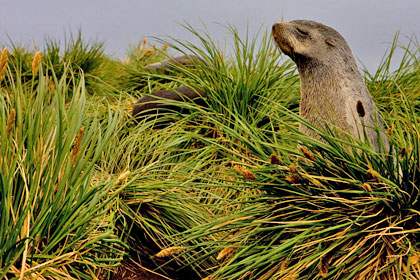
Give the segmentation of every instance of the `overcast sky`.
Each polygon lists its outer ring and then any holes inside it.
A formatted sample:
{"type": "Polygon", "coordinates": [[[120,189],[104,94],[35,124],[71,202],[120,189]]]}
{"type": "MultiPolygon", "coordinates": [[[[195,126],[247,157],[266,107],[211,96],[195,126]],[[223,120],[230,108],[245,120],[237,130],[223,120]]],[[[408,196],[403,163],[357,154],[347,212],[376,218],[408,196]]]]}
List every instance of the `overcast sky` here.
{"type": "Polygon", "coordinates": [[[348,1],[326,0],[196,0],[80,0],[69,1],[49,0],[30,1],[26,0],[0,0],[0,45],[9,43],[8,36],[16,43],[24,43],[31,47],[34,40],[42,49],[43,37],[48,36],[63,41],[65,30],[77,31],[81,27],[84,37],[105,40],[107,53],[122,57],[130,43],[136,43],[144,36],[155,36],[162,37],[169,35],[180,39],[193,40],[193,36],[176,23],[185,21],[198,28],[202,27],[201,21],[205,23],[213,37],[222,42],[227,33],[215,23],[231,24],[243,31],[248,25],[252,34],[261,27],[268,28],[283,17],[285,21],[296,19],[309,19],[319,21],[336,29],[347,39],[357,59],[361,60],[370,70],[375,69],[398,29],[403,36],[420,35],[420,0],[356,0],[348,1]]]}

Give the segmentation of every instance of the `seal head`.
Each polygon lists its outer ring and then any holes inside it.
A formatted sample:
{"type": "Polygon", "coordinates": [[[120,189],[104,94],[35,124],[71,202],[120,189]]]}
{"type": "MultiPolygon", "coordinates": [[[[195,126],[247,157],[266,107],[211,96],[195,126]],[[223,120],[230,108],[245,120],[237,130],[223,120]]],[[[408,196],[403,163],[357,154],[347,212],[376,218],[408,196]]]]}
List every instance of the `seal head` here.
{"type": "MultiPolygon", "coordinates": [[[[300,77],[301,89],[300,116],[319,128],[332,125],[342,130],[348,131],[364,140],[363,126],[366,130],[368,138],[374,149],[378,152],[378,133],[373,128],[378,125],[382,128],[377,109],[364,83],[351,50],[343,36],[332,28],[317,22],[306,20],[296,20],[288,22],[275,23],[272,28],[272,35],[280,50],[287,55],[296,63],[300,77]],[[365,113],[361,115],[357,111],[363,106],[365,113]]],[[[313,137],[322,140],[314,131],[301,124],[300,130],[313,137]]],[[[383,147],[388,147],[388,139],[382,134],[383,147]]]]}
{"type": "Polygon", "coordinates": [[[357,70],[357,66],[350,48],[345,39],[337,31],[332,28],[317,22],[306,20],[297,20],[289,22],[275,23],[272,28],[273,37],[279,48],[295,62],[300,70],[307,67],[308,64],[322,64],[323,67],[332,67],[337,68],[337,64],[344,67],[349,64],[357,70]]]}

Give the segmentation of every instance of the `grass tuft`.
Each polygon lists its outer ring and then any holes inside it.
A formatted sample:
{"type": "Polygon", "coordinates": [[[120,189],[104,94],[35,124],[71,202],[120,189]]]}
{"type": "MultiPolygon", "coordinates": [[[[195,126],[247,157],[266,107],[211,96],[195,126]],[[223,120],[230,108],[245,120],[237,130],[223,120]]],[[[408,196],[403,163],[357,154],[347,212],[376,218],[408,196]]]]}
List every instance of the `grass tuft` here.
{"type": "MultiPolygon", "coordinates": [[[[384,121],[391,149],[375,151],[370,144],[332,126],[320,130],[299,117],[299,77],[293,64],[277,51],[268,33],[241,36],[235,27],[227,26],[232,44],[231,49],[221,49],[210,33],[183,24],[199,40],[197,45],[172,38],[156,41],[163,46],[158,48],[145,40],[129,48],[126,61],[118,61],[103,54],[103,43],[83,40],[80,32],[66,41],[63,50],[58,42],[48,39],[44,50],[35,52],[13,45],[9,51],[3,49],[0,61],[0,175],[0,278],[76,279],[109,278],[124,256],[143,270],[155,270],[172,278],[237,279],[418,279],[420,274],[419,259],[420,132],[419,105],[420,80],[419,45],[415,39],[403,48],[405,53],[398,69],[391,72],[391,60],[399,45],[397,36],[376,72],[364,72],[364,78],[384,121]],[[181,112],[167,112],[135,123],[129,112],[137,97],[159,89],[175,88],[180,86],[200,89],[206,93],[206,107],[193,103],[167,102],[187,109],[181,112]],[[170,72],[150,71],[144,66],[168,58],[170,50],[198,57],[188,66],[176,64],[170,72]],[[311,138],[299,132],[299,124],[313,129],[323,140],[311,138]]],[[[356,110],[361,118],[365,115],[364,105],[357,103],[356,110]]]]}

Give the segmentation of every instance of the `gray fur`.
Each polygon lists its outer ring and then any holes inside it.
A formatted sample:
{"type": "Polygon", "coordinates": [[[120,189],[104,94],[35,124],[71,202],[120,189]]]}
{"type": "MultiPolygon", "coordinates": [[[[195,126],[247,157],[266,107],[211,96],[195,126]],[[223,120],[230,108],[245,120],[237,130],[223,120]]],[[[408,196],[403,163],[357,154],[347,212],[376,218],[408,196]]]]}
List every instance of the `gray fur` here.
{"type": "Polygon", "coordinates": [[[183,101],[192,101],[202,106],[205,106],[204,98],[206,97],[205,93],[201,90],[188,88],[190,87],[183,86],[183,87],[176,88],[171,90],[158,90],[151,93],[150,95],[144,96],[138,100],[132,110],[132,115],[138,119],[144,117],[151,115],[158,115],[159,111],[174,111],[181,112],[182,108],[178,106],[165,103],[164,100],[183,101]]]}
{"type": "MultiPolygon", "coordinates": [[[[349,46],[343,37],[335,30],[318,22],[303,20],[296,20],[289,22],[277,23],[273,25],[273,36],[280,49],[296,63],[301,79],[301,90],[300,115],[312,124],[322,128],[324,123],[333,124],[348,131],[364,140],[362,122],[366,125],[368,138],[375,150],[379,151],[377,133],[368,127],[375,127],[377,123],[381,129],[383,126],[377,109],[365,85],[349,46]],[[362,101],[365,111],[364,117],[360,117],[357,112],[356,107],[358,100],[362,101]]],[[[319,140],[320,136],[306,126],[301,125],[299,130],[319,140]]],[[[386,151],[390,148],[386,135],[382,133],[381,137],[386,151]]]]}
{"type": "Polygon", "coordinates": [[[175,67],[181,65],[191,65],[193,64],[192,60],[198,60],[198,57],[193,55],[182,55],[184,56],[172,57],[157,63],[150,64],[145,66],[145,69],[157,71],[164,70],[169,71],[174,70],[175,67]]]}

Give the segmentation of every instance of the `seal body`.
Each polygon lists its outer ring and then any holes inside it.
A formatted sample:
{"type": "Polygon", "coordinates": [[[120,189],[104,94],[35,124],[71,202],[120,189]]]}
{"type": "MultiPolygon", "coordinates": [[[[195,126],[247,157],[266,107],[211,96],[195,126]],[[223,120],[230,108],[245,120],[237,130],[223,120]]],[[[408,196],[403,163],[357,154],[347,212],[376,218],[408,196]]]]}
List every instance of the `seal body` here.
{"type": "Polygon", "coordinates": [[[207,105],[204,100],[206,94],[201,90],[197,89],[193,89],[184,86],[170,90],[158,90],[151,93],[150,95],[144,96],[138,100],[132,110],[132,115],[137,119],[146,117],[150,115],[154,116],[159,114],[159,112],[170,111],[182,112],[182,108],[178,106],[174,105],[170,105],[162,101],[166,100],[181,101],[192,101],[197,104],[203,106],[207,105]]]}
{"type": "MultiPolygon", "coordinates": [[[[375,104],[364,83],[351,50],[344,38],[336,30],[317,22],[305,20],[294,20],[296,21],[277,23],[273,25],[272,32],[273,37],[280,49],[296,63],[301,80],[300,116],[317,127],[322,128],[327,125],[348,131],[365,141],[363,126],[365,126],[366,134],[375,151],[379,151],[379,141],[381,141],[386,152],[389,146],[387,138],[382,132],[379,140],[375,126],[383,127],[375,104]]],[[[315,138],[322,139],[319,135],[304,125],[300,124],[301,131],[315,138]]]]}
{"type": "Polygon", "coordinates": [[[172,57],[164,60],[160,62],[155,63],[146,65],[145,69],[149,70],[158,71],[164,71],[168,72],[172,71],[178,66],[186,66],[193,65],[193,61],[199,61],[199,57],[192,55],[182,55],[184,56],[172,57]]]}

